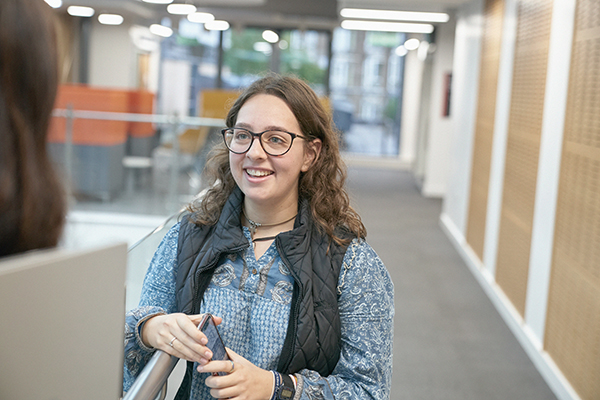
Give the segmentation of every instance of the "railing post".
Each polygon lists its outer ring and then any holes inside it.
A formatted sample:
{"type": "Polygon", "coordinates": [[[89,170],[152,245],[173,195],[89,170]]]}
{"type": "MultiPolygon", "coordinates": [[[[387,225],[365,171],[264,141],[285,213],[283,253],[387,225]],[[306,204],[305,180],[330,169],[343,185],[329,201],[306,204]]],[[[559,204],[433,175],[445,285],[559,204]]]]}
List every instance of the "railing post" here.
{"type": "Polygon", "coordinates": [[[179,184],[179,131],[181,127],[181,121],[177,115],[173,115],[169,124],[173,140],[172,143],[171,177],[169,184],[167,204],[170,212],[178,208],[177,195],[179,184]]]}
{"type": "Polygon", "coordinates": [[[72,200],[73,196],[74,181],[73,180],[74,176],[73,169],[73,130],[74,118],[73,105],[69,103],[66,110],[66,120],[65,143],[64,153],[65,161],[66,185],[66,190],[69,200],[72,200]]]}

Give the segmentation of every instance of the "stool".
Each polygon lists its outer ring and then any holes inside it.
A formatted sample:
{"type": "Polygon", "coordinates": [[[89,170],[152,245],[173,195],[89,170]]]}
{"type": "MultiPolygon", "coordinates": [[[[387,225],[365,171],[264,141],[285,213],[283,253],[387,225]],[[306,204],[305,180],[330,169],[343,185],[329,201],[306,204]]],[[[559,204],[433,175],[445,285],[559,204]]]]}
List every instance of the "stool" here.
{"type": "Polygon", "coordinates": [[[125,156],[122,161],[123,166],[125,170],[126,178],[126,186],[129,193],[133,192],[136,186],[136,178],[139,178],[144,171],[149,171],[152,167],[152,158],[148,157],[130,156],[125,156]]]}

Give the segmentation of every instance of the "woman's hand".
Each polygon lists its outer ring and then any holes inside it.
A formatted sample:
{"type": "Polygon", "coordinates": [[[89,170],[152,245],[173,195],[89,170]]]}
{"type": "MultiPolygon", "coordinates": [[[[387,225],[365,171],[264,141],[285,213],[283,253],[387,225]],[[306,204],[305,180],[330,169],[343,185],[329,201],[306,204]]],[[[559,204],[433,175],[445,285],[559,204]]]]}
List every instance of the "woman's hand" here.
{"type": "Polygon", "coordinates": [[[209,376],[204,383],[211,389],[210,393],[212,397],[220,399],[253,400],[267,400],[271,397],[274,385],[274,380],[272,372],[260,368],[254,365],[243,357],[237,354],[227,347],[227,352],[231,360],[223,361],[214,360],[205,365],[200,365],[197,372],[206,372],[210,373],[221,372],[225,372],[229,374],[225,376],[209,376]],[[232,367],[231,361],[233,361],[233,370],[231,373],[232,367]]]}
{"type": "MultiPolygon", "coordinates": [[[[151,318],[144,323],[141,334],[141,338],[145,345],[161,350],[171,355],[190,361],[198,362],[202,365],[206,364],[212,357],[212,352],[205,346],[208,341],[204,333],[197,328],[204,314],[194,315],[188,315],[181,313],[172,313],[174,314],[160,315],[151,318]]],[[[218,317],[212,317],[216,325],[222,323],[222,318],[218,317]]]]}

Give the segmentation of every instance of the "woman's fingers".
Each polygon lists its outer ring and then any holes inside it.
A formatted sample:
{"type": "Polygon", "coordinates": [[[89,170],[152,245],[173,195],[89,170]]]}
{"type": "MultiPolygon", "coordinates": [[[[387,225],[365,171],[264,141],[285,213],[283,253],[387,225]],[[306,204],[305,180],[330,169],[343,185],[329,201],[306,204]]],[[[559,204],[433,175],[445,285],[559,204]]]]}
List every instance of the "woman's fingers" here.
{"type": "Polygon", "coordinates": [[[224,376],[210,376],[206,378],[205,383],[211,390],[211,396],[218,398],[236,398],[252,400],[268,398],[272,392],[274,381],[273,374],[269,371],[259,368],[227,347],[227,351],[231,360],[214,360],[205,365],[197,367],[199,372],[207,372],[211,373],[220,372],[224,372],[228,374],[224,376]]]}
{"type": "Polygon", "coordinates": [[[202,316],[195,316],[191,317],[181,313],[156,316],[146,321],[142,333],[143,340],[152,346],[180,358],[205,364],[210,360],[212,354],[208,348],[204,346],[207,341],[206,337],[203,333],[198,331],[195,322],[202,316]]]}
{"type": "Polygon", "coordinates": [[[176,324],[171,331],[177,338],[181,345],[182,346],[177,346],[177,350],[185,355],[184,358],[204,364],[212,358],[212,352],[205,346],[208,340],[204,334],[198,330],[196,321],[203,316],[195,316],[192,318],[184,314],[178,314],[175,319],[176,324]]]}
{"type": "Polygon", "coordinates": [[[236,363],[230,360],[211,360],[209,364],[199,366],[198,369],[199,372],[215,373],[219,373],[223,372],[229,374],[233,373],[236,369],[236,363]]]}

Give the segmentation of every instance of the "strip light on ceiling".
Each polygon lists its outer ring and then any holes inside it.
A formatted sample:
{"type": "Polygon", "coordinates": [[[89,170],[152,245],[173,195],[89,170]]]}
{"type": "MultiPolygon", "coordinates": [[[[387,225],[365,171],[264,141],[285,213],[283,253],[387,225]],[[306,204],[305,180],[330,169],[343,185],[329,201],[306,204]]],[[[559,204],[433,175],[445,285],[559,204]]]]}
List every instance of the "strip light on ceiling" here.
{"type": "Polygon", "coordinates": [[[178,3],[172,3],[174,4],[169,4],[167,7],[167,12],[174,15],[187,15],[196,12],[196,8],[197,7],[192,4],[178,3]]]}
{"type": "Polygon", "coordinates": [[[214,15],[204,12],[194,12],[196,13],[188,14],[187,18],[190,22],[199,23],[205,23],[214,21],[215,19],[214,15]]]}
{"type": "Polygon", "coordinates": [[[98,19],[99,23],[106,25],[120,25],[122,24],[124,20],[123,16],[116,14],[99,14],[98,19]]]}
{"type": "Polygon", "coordinates": [[[340,15],[345,18],[372,19],[378,20],[401,21],[434,22],[444,23],[449,21],[449,15],[445,13],[433,12],[423,12],[403,11],[385,10],[365,9],[345,8],[340,11],[340,15]]]}
{"type": "Polygon", "coordinates": [[[59,8],[63,5],[62,0],[45,0],[45,2],[53,8],[59,8]]]}
{"type": "Polygon", "coordinates": [[[169,37],[173,34],[173,30],[170,28],[166,26],[158,24],[152,24],[149,29],[151,33],[152,33],[158,36],[165,37],[169,37]]]}
{"type": "Polygon", "coordinates": [[[90,7],[78,6],[69,6],[67,9],[68,14],[72,16],[81,17],[90,17],[94,15],[95,11],[94,9],[90,7]]]}
{"type": "Polygon", "coordinates": [[[222,20],[214,20],[212,21],[206,22],[204,25],[205,29],[215,31],[225,31],[229,29],[230,28],[230,24],[226,21],[222,20]]]}
{"type": "Polygon", "coordinates": [[[429,24],[406,23],[373,21],[357,20],[345,20],[341,22],[341,28],[349,30],[378,31],[391,32],[420,33],[432,33],[434,29],[433,25],[429,24]]]}

